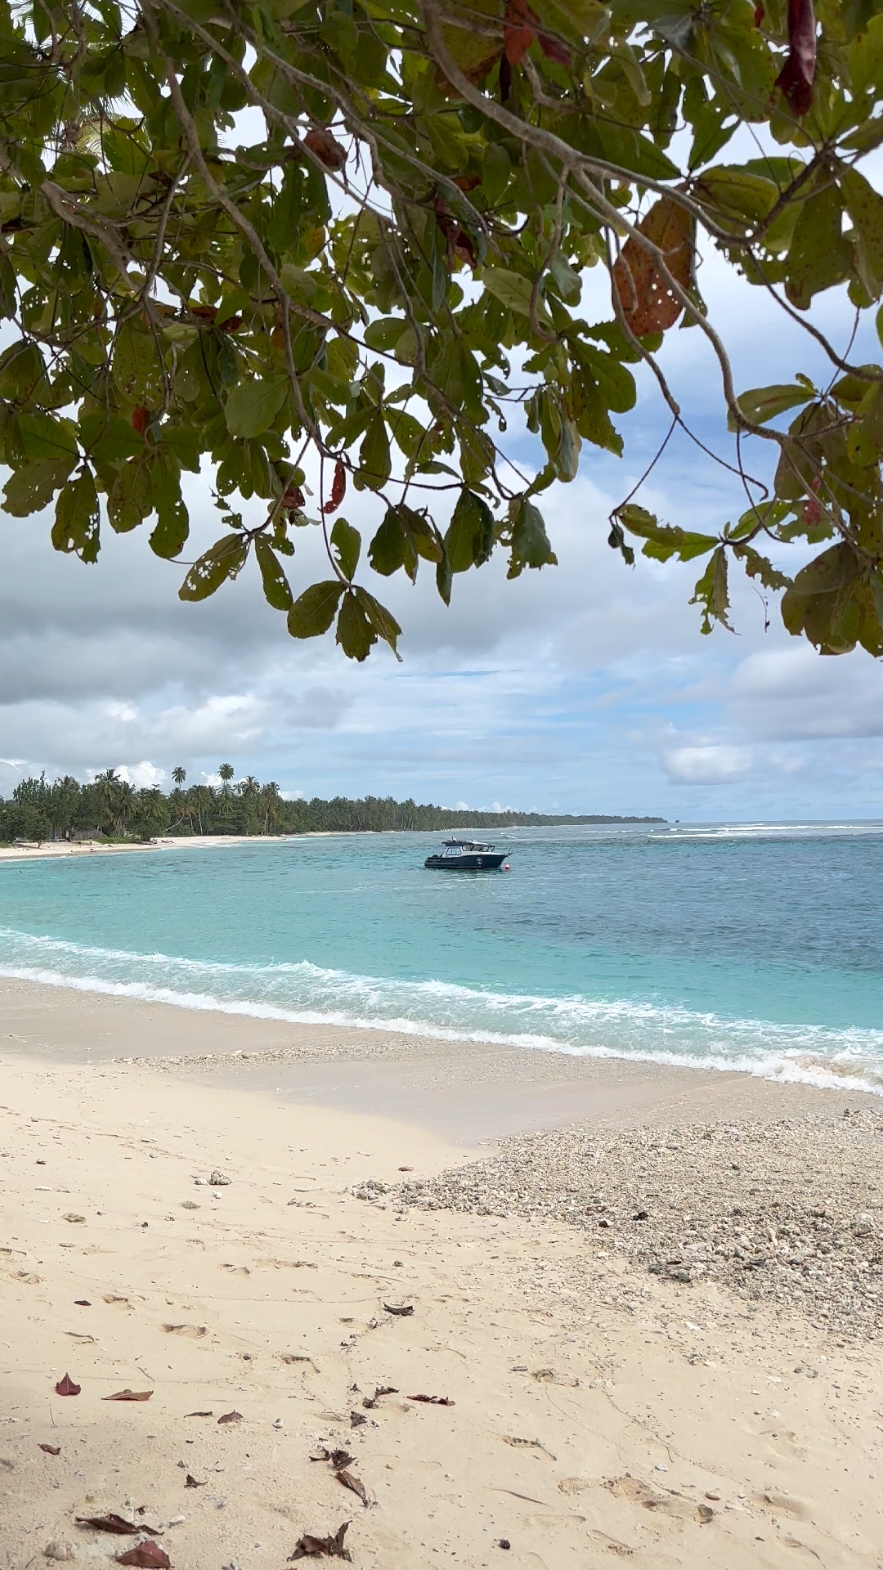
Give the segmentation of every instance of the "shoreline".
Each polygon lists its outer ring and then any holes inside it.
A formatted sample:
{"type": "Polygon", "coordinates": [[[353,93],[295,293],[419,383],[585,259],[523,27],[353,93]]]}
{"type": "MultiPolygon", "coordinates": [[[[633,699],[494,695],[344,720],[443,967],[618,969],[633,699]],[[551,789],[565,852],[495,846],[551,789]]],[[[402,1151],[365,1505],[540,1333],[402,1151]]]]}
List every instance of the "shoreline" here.
{"type": "Polygon", "coordinates": [[[650,1061],[635,1057],[591,1056],[351,1024],[296,1022],[133,997],[89,987],[0,976],[0,1053],[9,1058],[70,1064],[127,1065],[202,1084],[212,1080],[303,1104],[389,1115],[469,1145],[568,1125],[586,1118],[664,1118],[670,1110],[771,1119],[796,1113],[842,1115],[848,1096],[876,1112],[877,1096],[847,1081],[835,1088],[793,1080],[769,1079],[743,1071],[650,1061]]]}

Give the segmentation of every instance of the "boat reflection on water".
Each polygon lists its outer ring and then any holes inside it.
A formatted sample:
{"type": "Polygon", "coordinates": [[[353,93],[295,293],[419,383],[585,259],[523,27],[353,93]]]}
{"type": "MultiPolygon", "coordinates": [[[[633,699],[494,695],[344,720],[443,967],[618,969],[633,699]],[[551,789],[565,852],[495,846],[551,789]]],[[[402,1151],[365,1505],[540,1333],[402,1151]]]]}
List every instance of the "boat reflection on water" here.
{"type": "Polygon", "coordinates": [[[497,852],[494,845],[452,838],[444,842],[441,852],[427,857],[423,866],[430,869],[470,871],[485,871],[498,870],[503,866],[505,871],[510,869],[507,860],[509,851],[497,852]]]}

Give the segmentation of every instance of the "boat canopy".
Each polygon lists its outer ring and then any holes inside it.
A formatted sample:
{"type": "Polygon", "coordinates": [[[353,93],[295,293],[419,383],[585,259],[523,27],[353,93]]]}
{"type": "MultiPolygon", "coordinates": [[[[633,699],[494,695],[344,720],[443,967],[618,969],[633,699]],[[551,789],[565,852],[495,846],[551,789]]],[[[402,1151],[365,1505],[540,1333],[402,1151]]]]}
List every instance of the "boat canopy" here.
{"type": "Polygon", "coordinates": [[[495,847],[488,844],[451,838],[443,842],[446,847],[458,848],[475,852],[493,852],[495,847]]]}

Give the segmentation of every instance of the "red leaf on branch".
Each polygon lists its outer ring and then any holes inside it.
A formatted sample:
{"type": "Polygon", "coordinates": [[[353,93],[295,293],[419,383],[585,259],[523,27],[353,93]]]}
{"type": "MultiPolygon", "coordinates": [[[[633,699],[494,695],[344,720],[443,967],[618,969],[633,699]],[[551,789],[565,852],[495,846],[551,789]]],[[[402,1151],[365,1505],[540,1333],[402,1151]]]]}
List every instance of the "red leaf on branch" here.
{"type": "Polygon", "coordinates": [[[131,420],[131,424],[134,430],[139,434],[144,435],[150,423],[150,412],[145,406],[136,406],[132,413],[131,420]]]}
{"type": "Polygon", "coordinates": [[[303,138],[304,144],[326,168],[337,171],[343,168],[347,160],[346,150],[326,128],[313,128],[303,138]]]}
{"type": "Polygon", "coordinates": [[[753,19],[755,28],[759,28],[762,24],[765,17],[765,8],[763,0],[758,0],[758,2],[755,6],[753,19]]]}
{"type": "Polygon", "coordinates": [[[436,224],[445,236],[448,265],[452,266],[455,260],[463,261],[474,270],[477,260],[472,238],[447,211],[443,199],[437,195],[435,203],[436,224]]]}
{"type": "Polygon", "coordinates": [[[325,515],[333,514],[341,504],[346,494],[346,472],[343,464],[339,460],[335,466],[334,476],[329,500],[325,502],[322,510],[325,515]]]}
{"type": "MultiPolygon", "coordinates": [[[[626,323],[637,337],[671,328],[680,316],[684,306],[673,293],[654,255],[636,237],[629,237],[613,269],[613,283],[626,323]]],[[[637,227],[637,233],[662,253],[668,273],[685,290],[689,289],[692,277],[693,234],[691,217],[678,202],[667,196],[656,201],[637,227]]]]}
{"type": "Polygon", "coordinates": [[[789,53],[784,66],[775,84],[783,93],[795,115],[800,117],[806,114],[812,106],[816,61],[816,26],[812,0],[788,0],[788,31],[789,53]]]}
{"type": "Polygon", "coordinates": [[[569,48],[559,39],[546,34],[540,33],[538,37],[539,46],[543,54],[549,59],[564,66],[569,66],[572,62],[572,54],[569,48]]]}
{"type": "Polygon", "coordinates": [[[241,327],[243,319],[241,315],[234,315],[224,320],[220,326],[220,331],[225,334],[230,334],[235,332],[241,327]]]}
{"type": "Polygon", "coordinates": [[[60,1381],[56,1384],[55,1389],[56,1393],[60,1396],[78,1396],[82,1387],[71,1381],[70,1376],[66,1373],[60,1381]]]}
{"type": "Polygon", "coordinates": [[[504,55],[509,64],[513,66],[520,64],[535,38],[535,19],[526,0],[508,0],[504,24],[504,55]]]}

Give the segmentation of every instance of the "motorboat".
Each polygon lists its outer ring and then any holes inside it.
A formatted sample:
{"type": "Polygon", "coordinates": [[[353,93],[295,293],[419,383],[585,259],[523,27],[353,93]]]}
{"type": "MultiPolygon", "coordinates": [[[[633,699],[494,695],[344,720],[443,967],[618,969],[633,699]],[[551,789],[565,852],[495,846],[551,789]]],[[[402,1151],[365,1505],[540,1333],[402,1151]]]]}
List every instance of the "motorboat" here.
{"type": "Polygon", "coordinates": [[[424,864],[425,868],[445,870],[482,871],[498,870],[505,864],[507,871],[508,867],[506,859],[510,852],[497,852],[494,845],[452,838],[443,842],[442,850],[438,853],[427,857],[424,864]]]}

